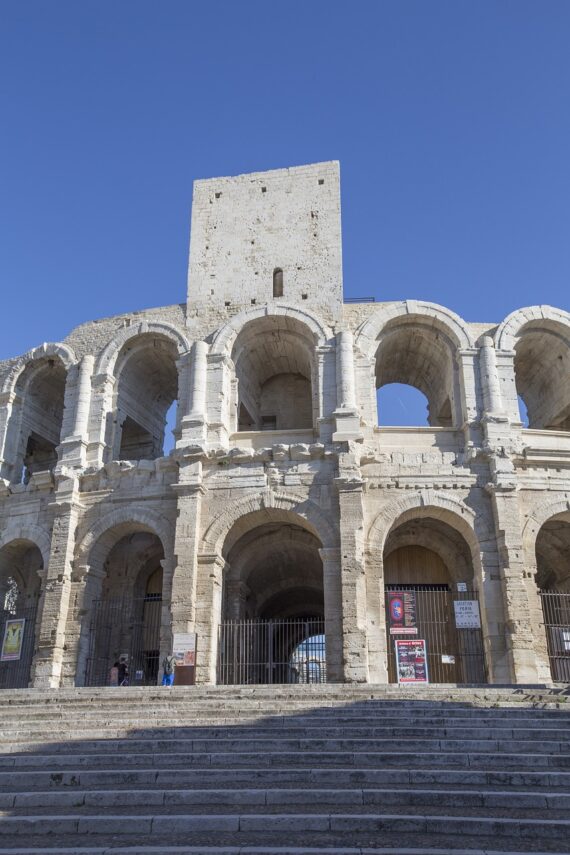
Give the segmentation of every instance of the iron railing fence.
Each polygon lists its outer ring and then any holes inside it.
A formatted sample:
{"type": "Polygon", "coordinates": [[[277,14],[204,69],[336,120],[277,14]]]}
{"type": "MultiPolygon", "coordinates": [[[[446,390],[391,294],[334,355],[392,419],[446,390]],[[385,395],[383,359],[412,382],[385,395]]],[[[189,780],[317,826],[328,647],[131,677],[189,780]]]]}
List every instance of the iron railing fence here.
{"type": "Polygon", "coordinates": [[[552,681],[570,683],[570,592],[542,591],[540,592],[552,681]]]}
{"type": "Polygon", "coordinates": [[[143,598],[132,598],[102,599],[94,602],[92,608],[90,630],[89,655],[87,660],[85,686],[109,686],[111,679],[111,670],[116,663],[122,659],[126,659],[128,670],[128,682],[132,685],[156,685],[158,679],[160,652],[159,654],[162,601],[161,595],[148,595],[143,598]]]}
{"type": "Polygon", "coordinates": [[[222,685],[326,683],[326,653],[324,620],[320,618],[307,619],[226,621],[219,626],[217,682],[222,685]]]}
{"type": "Polygon", "coordinates": [[[0,660],[0,689],[28,688],[30,680],[30,674],[34,650],[35,627],[38,607],[37,601],[32,604],[20,605],[16,602],[13,609],[0,609],[0,643],[3,647],[2,654],[16,657],[0,660]],[[4,644],[7,625],[9,635],[15,632],[19,634],[15,644],[11,644],[9,637],[4,644]],[[22,622],[19,626],[15,624],[8,624],[9,621],[22,622]]]}
{"type": "MultiPolygon", "coordinates": [[[[448,585],[386,585],[386,627],[388,642],[388,669],[390,682],[397,682],[395,641],[399,639],[422,639],[426,641],[429,683],[460,683],[479,684],[487,682],[483,637],[481,629],[478,594],[476,590],[452,591],[448,585]],[[406,632],[398,632],[390,615],[391,594],[399,592],[413,592],[414,600],[416,633],[409,631],[414,627],[408,627],[406,632]],[[455,602],[468,603],[464,608],[469,616],[479,614],[479,627],[463,628],[457,625],[455,602]]],[[[473,623],[473,620],[462,621],[460,616],[459,623],[473,623]]]]}

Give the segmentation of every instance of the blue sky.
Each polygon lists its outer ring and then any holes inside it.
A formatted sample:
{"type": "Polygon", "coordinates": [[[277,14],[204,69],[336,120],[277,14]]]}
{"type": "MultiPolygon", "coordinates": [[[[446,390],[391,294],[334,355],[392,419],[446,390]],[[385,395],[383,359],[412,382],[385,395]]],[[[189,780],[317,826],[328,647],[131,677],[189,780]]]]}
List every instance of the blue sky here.
{"type": "Polygon", "coordinates": [[[499,321],[516,307],[540,302],[570,308],[570,2],[439,1],[435,2],[255,2],[146,2],[3,0],[0,9],[0,274],[3,319],[0,358],[12,357],[45,340],[61,340],[77,323],[133,309],[185,301],[192,180],[339,158],[342,178],[345,294],[387,300],[418,297],[447,305],[469,320],[499,321]]]}

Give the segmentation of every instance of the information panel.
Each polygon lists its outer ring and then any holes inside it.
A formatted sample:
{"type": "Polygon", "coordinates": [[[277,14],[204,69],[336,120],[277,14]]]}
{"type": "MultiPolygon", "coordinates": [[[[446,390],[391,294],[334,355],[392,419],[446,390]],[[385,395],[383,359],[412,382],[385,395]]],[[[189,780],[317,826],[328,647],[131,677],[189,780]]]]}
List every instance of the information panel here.
{"type": "Polygon", "coordinates": [[[24,635],[25,623],[25,619],[12,619],[6,621],[3,641],[0,656],[0,661],[7,661],[20,660],[24,635]]]}

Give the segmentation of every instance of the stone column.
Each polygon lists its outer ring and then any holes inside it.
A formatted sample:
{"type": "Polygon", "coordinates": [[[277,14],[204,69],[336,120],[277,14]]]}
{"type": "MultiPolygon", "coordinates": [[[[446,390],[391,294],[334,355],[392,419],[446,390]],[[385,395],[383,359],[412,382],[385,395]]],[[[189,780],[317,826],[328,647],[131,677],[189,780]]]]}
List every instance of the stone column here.
{"type": "Polygon", "coordinates": [[[499,569],[506,625],[506,639],[510,678],[513,683],[537,683],[540,677],[535,646],[535,635],[541,628],[534,626],[536,617],[530,603],[526,583],[518,495],[513,486],[499,486],[495,484],[487,487],[491,495],[500,563],[499,569]]]}
{"type": "Polygon", "coordinates": [[[198,462],[181,462],[179,483],[173,486],[178,496],[174,551],[174,564],[171,583],[170,600],[172,633],[184,633],[194,631],[197,588],[197,557],[200,532],[202,498],[205,492],[202,483],[202,464],[198,462]]]}
{"type": "Polygon", "coordinates": [[[49,563],[45,571],[43,588],[40,600],[39,615],[36,627],[36,650],[32,666],[32,683],[35,688],[56,688],[60,686],[65,647],[65,633],[71,590],[71,572],[74,553],[75,535],[80,509],[77,479],[67,479],[60,482],[53,505],[54,519],[49,563]]]}
{"type": "Polygon", "coordinates": [[[216,684],[216,677],[218,640],[218,629],[221,618],[221,611],[223,576],[226,564],[222,556],[218,554],[200,554],[198,558],[198,577],[195,628],[197,635],[197,655],[196,682],[203,684],[216,684]]]}
{"type": "Polygon", "coordinates": [[[480,354],[480,372],[483,400],[484,412],[487,413],[497,414],[503,411],[499,378],[498,374],[495,350],[493,340],[489,335],[483,338],[480,354]]]}
{"type": "Polygon", "coordinates": [[[367,609],[367,630],[369,677],[371,683],[387,684],[388,680],[387,638],[386,629],[385,592],[383,573],[383,556],[377,551],[366,553],[366,587],[367,609]]]}
{"type": "Polygon", "coordinates": [[[312,373],[313,408],[316,413],[316,424],[320,442],[327,443],[331,441],[334,426],[333,422],[337,399],[335,360],[335,349],[331,344],[315,347],[315,367],[312,373]]]}
{"type": "Polygon", "coordinates": [[[180,378],[181,391],[180,398],[185,404],[180,422],[181,428],[181,437],[177,444],[182,447],[192,444],[201,444],[205,442],[206,436],[207,410],[207,366],[208,344],[203,341],[195,341],[189,355],[180,360],[182,367],[180,378]]]}
{"type": "MultiPolygon", "coordinates": [[[[369,678],[367,648],[366,583],[364,561],[364,515],[362,494],[364,483],[358,476],[357,471],[346,471],[345,467],[340,467],[340,476],[335,481],[338,490],[340,519],[340,540],[342,624],[343,677],[346,682],[367,682],[369,678]]],[[[340,455],[348,458],[351,455],[340,455]]]]}
{"type": "Polygon", "coordinates": [[[323,566],[324,609],[327,675],[327,682],[343,682],[343,654],[342,621],[341,572],[340,549],[326,548],[319,551],[323,566]]]}
{"type": "Polygon", "coordinates": [[[116,378],[110,374],[99,374],[92,377],[92,403],[89,424],[89,441],[87,449],[87,465],[96,468],[100,468],[112,458],[112,444],[118,429],[117,425],[113,426],[112,421],[118,417],[113,412],[113,401],[116,378]]]}
{"type": "Polygon", "coordinates": [[[10,481],[16,480],[15,470],[17,461],[18,439],[19,429],[16,423],[20,421],[22,399],[13,391],[0,394],[0,477],[10,481]]]}
{"type": "Polygon", "coordinates": [[[332,437],[333,441],[347,441],[361,438],[360,417],[356,401],[356,390],[354,364],[353,335],[349,330],[342,330],[336,336],[336,370],[337,404],[335,411],[336,429],[332,437]]]}
{"type": "Polygon", "coordinates": [[[88,440],[89,414],[91,399],[91,380],[95,358],[91,355],[86,355],[75,369],[77,373],[74,387],[70,396],[69,404],[72,410],[72,426],[71,435],[62,437],[60,448],[60,465],[76,468],[84,468],[86,461],[86,455],[88,440]]]}

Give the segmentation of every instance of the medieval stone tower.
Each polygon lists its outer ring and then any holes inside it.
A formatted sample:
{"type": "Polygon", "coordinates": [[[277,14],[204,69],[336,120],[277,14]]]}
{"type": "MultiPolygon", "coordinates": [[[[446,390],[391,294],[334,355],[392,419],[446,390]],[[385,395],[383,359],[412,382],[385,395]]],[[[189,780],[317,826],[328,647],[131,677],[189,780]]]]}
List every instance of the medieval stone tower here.
{"type": "Polygon", "coordinates": [[[431,682],[537,683],[568,679],[570,663],[570,314],[544,305],[520,309],[500,323],[467,323],[447,308],[422,301],[343,303],[339,171],[335,162],[196,182],[193,202],[187,303],[86,322],[60,343],[48,343],[0,365],[0,529],[1,633],[15,620],[21,637],[11,652],[3,643],[0,686],[105,685],[115,660],[128,656],[132,682],[156,682],[163,653],[172,648],[174,635],[197,633],[196,679],[201,682],[394,681],[394,642],[409,636],[426,640],[431,682]],[[429,425],[414,427],[381,427],[375,390],[396,381],[422,390],[429,403],[429,425]],[[175,404],[174,449],[164,453],[166,419],[175,404]],[[405,607],[400,619],[387,607],[395,592],[405,607]],[[518,395],[526,402],[529,425],[520,422],[518,395]]]}

